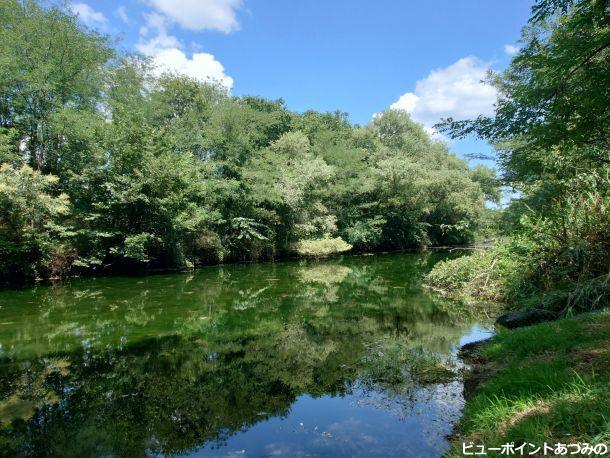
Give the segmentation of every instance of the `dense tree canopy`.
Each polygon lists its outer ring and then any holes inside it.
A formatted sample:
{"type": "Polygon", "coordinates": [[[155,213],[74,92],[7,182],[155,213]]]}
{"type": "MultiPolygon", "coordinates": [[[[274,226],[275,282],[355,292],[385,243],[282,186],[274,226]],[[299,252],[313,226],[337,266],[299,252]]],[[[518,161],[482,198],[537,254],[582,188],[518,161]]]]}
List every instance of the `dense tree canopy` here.
{"type": "MultiPolygon", "coordinates": [[[[529,23],[523,30],[522,47],[506,71],[489,76],[500,95],[494,116],[468,121],[446,120],[440,127],[455,137],[473,133],[496,144],[504,183],[516,189],[519,195],[504,212],[505,228],[512,237],[511,242],[486,259],[496,267],[502,298],[518,303],[530,301],[550,307],[569,309],[586,309],[610,304],[610,1],[606,0],[540,0],[534,5],[529,23]],[[502,272],[497,266],[509,266],[502,272]]],[[[489,278],[490,272],[478,273],[475,267],[473,278],[489,278]]],[[[480,259],[473,259],[485,271],[490,267],[480,259]]],[[[447,274],[460,268],[455,264],[446,269],[447,274]]]]}
{"type": "Polygon", "coordinates": [[[290,112],[282,100],[232,96],[222,87],[171,74],[154,77],[149,61],[137,55],[118,55],[109,38],[79,26],[74,16],[58,7],[46,8],[35,1],[0,0],[0,148],[2,204],[1,278],[65,274],[115,267],[175,267],[228,260],[267,258],[294,253],[312,255],[354,250],[394,249],[471,241],[483,213],[485,199],[498,200],[493,171],[484,168],[470,169],[467,163],[448,153],[446,145],[433,139],[403,111],[380,112],[366,127],[352,126],[344,113],[290,112]],[[20,232],[21,218],[14,213],[37,196],[42,196],[35,208],[37,223],[20,232]]]}
{"type": "Polygon", "coordinates": [[[522,33],[522,47],[505,72],[490,75],[490,82],[496,86],[500,95],[494,117],[480,117],[473,121],[455,121],[448,119],[440,127],[456,137],[474,133],[482,138],[499,144],[499,159],[510,182],[516,184],[526,181],[545,179],[544,173],[550,169],[563,169],[572,174],[576,169],[584,170],[609,164],[610,142],[610,112],[607,107],[610,96],[610,5],[608,0],[541,0],[533,7],[533,15],[522,33]]]}

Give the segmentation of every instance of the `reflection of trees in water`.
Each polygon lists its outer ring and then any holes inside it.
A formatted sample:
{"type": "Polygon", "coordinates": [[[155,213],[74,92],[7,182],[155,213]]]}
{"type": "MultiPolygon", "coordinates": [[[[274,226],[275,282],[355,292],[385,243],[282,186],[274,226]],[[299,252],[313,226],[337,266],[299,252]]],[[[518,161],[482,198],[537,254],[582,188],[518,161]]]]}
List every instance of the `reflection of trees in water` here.
{"type": "Polygon", "coordinates": [[[236,266],[205,270],[192,275],[120,279],[118,285],[110,279],[43,290],[28,294],[48,308],[31,317],[25,334],[2,333],[5,370],[0,378],[1,420],[12,427],[4,429],[1,446],[16,453],[29,446],[33,452],[73,450],[75,454],[103,454],[140,455],[147,451],[180,453],[208,441],[219,441],[270,416],[285,415],[298,395],[342,394],[358,385],[407,399],[418,384],[408,369],[410,350],[421,348],[447,354],[472,320],[467,316],[451,313],[456,310],[408,285],[421,267],[353,258],[344,264],[236,266]],[[16,350],[22,343],[36,349],[39,357],[29,360],[16,350]],[[167,337],[149,339],[150,334],[167,337]]]}
{"type": "Polygon", "coordinates": [[[455,317],[443,315],[434,303],[435,299],[415,288],[430,256],[407,257],[362,257],[322,263],[286,263],[208,268],[189,275],[164,275],[139,278],[108,278],[76,280],[70,285],[0,293],[0,299],[5,305],[0,311],[0,321],[11,324],[0,329],[1,355],[18,356],[15,352],[27,354],[29,350],[41,355],[51,351],[71,351],[86,341],[88,345],[115,346],[151,335],[193,334],[222,332],[253,333],[271,328],[277,328],[277,322],[317,316],[321,318],[338,315],[343,319],[353,317],[367,317],[387,322],[388,329],[400,333],[412,333],[423,336],[429,330],[415,328],[432,322],[434,327],[446,320],[453,328],[455,317]]]}

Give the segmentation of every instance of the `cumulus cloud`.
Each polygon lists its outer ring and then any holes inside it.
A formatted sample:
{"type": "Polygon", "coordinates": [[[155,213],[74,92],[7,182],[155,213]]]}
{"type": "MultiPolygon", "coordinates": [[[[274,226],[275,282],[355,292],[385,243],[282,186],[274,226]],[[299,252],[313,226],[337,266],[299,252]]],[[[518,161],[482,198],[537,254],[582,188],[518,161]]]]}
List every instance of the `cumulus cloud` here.
{"type": "Polygon", "coordinates": [[[242,6],[242,0],[149,0],[149,4],[159,12],[184,28],[189,30],[198,31],[206,29],[221,31],[225,33],[229,33],[238,29],[239,25],[236,15],[236,10],[242,6]]]}
{"type": "Polygon", "coordinates": [[[211,54],[203,52],[196,52],[190,57],[183,51],[180,41],[174,36],[169,34],[167,30],[167,21],[165,17],[157,13],[145,14],[146,25],[140,29],[140,40],[136,47],[138,51],[152,58],[156,73],[161,74],[166,72],[185,75],[203,82],[217,82],[230,90],[233,85],[233,79],[225,74],[223,65],[211,54]],[[155,31],[153,36],[149,38],[149,32],[155,31]]]}
{"type": "Polygon", "coordinates": [[[154,56],[154,61],[158,69],[159,73],[168,72],[185,75],[204,82],[218,82],[230,90],[233,84],[233,79],[225,74],[223,65],[211,54],[207,53],[194,53],[190,60],[184,52],[176,48],[170,48],[162,50],[154,56]]]}
{"type": "Polygon", "coordinates": [[[432,133],[431,127],[441,119],[451,117],[457,120],[473,118],[479,115],[492,115],[497,97],[495,88],[482,82],[491,65],[472,56],[460,59],[447,67],[431,71],[428,76],[416,82],[415,90],[402,95],[390,108],[406,110],[414,120],[420,122],[432,133]]]}
{"type": "Polygon", "coordinates": [[[140,27],[140,40],[136,45],[136,49],[143,54],[149,56],[153,56],[163,50],[170,48],[180,48],[181,45],[178,39],[174,36],[169,34],[167,30],[167,26],[165,17],[157,13],[151,13],[149,14],[145,14],[146,26],[140,27]],[[144,39],[148,37],[150,30],[156,31],[156,35],[147,40],[144,39]]]}
{"type": "Polygon", "coordinates": [[[419,101],[419,96],[411,92],[409,92],[402,95],[395,103],[391,105],[391,108],[396,109],[401,109],[411,113],[415,110],[419,101]]]}
{"type": "Polygon", "coordinates": [[[507,43],[504,47],[504,50],[506,54],[511,56],[516,54],[519,52],[519,48],[516,46],[508,44],[507,43]]]}
{"type": "Polygon", "coordinates": [[[81,20],[88,25],[93,26],[100,26],[104,25],[108,21],[104,14],[100,12],[93,9],[92,7],[85,3],[72,3],[67,6],[74,14],[78,15],[81,20]]]}

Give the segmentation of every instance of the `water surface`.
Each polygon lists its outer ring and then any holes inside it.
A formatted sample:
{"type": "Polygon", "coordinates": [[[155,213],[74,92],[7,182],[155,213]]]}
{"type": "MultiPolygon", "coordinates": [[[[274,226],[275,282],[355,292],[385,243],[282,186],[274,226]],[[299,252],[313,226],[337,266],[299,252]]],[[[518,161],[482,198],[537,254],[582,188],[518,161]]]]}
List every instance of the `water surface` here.
{"type": "Polygon", "coordinates": [[[463,404],[460,381],[446,374],[440,383],[428,374],[428,366],[456,368],[453,359],[457,345],[485,334],[484,325],[458,304],[429,293],[420,286],[421,277],[442,255],[391,254],[334,259],[322,262],[289,262],[211,267],[186,274],[76,279],[65,285],[0,292],[0,450],[7,456],[420,456],[439,457],[448,446],[445,439],[463,404]]]}

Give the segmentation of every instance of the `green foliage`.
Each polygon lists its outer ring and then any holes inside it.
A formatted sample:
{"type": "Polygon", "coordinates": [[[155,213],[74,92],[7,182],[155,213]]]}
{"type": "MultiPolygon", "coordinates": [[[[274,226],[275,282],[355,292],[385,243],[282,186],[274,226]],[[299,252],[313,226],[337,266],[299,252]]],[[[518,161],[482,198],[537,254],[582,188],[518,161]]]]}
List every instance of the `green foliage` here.
{"type": "Polygon", "coordinates": [[[518,232],[509,240],[489,250],[476,252],[472,255],[440,263],[428,274],[427,281],[430,285],[460,295],[504,301],[513,306],[535,306],[558,310],[566,313],[596,309],[610,304],[610,290],[608,257],[610,252],[610,196],[592,192],[585,198],[572,198],[562,201],[562,205],[546,215],[535,214],[521,218],[518,232]]]}
{"type": "Polygon", "coordinates": [[[545,154],[552,150],[559,154],[583,161],[583,166],[592,161],[608,161],[607,150],[610,134],[608,106],[610,75],[608,69],[610,54],[610,19],[607,0],[577,0],[537,1],[533,8],[533,17],[522,32],[523,47],[513,59],[508,70],[501,74],[492,76],[490,80],[501,92],[494,118],[482,117],[474,121],[455,122],[448,120],[441,127],[458,136],[472,132],[494,142],[503,142],[509,139],[520,139],[518,144],[499,155],[503,165],[519,175],[532,176],[541,172],[545,154]]]}
{"type": "Polygon", "coordinates": [[[517,229],[509,240],[488,251],[482,251],[466,257],[441,263],[428,275],[427,282],[432,286],[459,294],[486,299],[501,300],[515,307],[535,306],[553,309],[568,313],[599,308],[610,304],[610,262],[610,187],[605,187],[590,174],[581,176],[562,184],[566,190],[565,196],[545,206],[543,211],[534,211],[527,205],[528,212],[522,215],[516,225],[517,229]]]}
{"type": "Polygon", "coordinates": [[[124,249],[122,254],[126,257],[143,262],[149,262],[148,253],[148,247],[154,242],[158,240],[148,232],[144,232],[136,235],[126,237],[124,241],[124,249]]]}
{"type": "MultiPolygon", "coordinates": [[[[313,257],[349,250],[398,249],[470,242],[475,235],[484,209],[484,198],[494,199],[493,171],[468,168],[466,163],[449,154],[446,146],[434,140],[404,112],[388,110],[363,127],[351,126],[345,113],[289,112],[282,100],[271,101],[256,97],[232,97],[224,88],[175,75],[153,76],[148,60],[139,56],[116,55],[105,36],[79,26],[75,17],[60,7],[47,8],[37,1],[0,0],[0,163],[11,165],[11,174],[25,163],[43,177],[50,173],[58,179],[43,190],[51,198],[67,195],[71,203],[66,233],[45,251],[29,250],[28,271],[44,276],[51,271],[45,267],[52,251],[57,269],[65,273],[84,273],[93,270],[181,267],[221,261],[259,259],[298,253],[313,257]]],[[[50,213],[47,221],[34,229],[42,239],[55,221],[50,213]]]]}
{"type": "Polygon", "coordinates": [[[18,141],[18,133],[16,129],[10,128],[6,128],[2,127],[0,130],[0,163],[15,164],[19,164],[19,155],[17,151],[15,151],[15,145],[18,141]]]}
{"type": "Polygon", "coordinates": [[[486,199],[487,200],[498,205],[502,196],[500,187],[500,183],[497,177],[496,169],[486,167],[481,165],[477,165],[472,170],[471,175],[471,179],[480,185],[486,199]]]}
{"type": "Polygon", "coordinates": [[[452,259],[439,262],[426,277],[426,283],[432,287],[454,295],[496,301],[503,301],[516,303],[530,292],[522,289],[524,285],[519,280],[519,275],[523,273],[520,261],[512,252],[502,244],[493,248],[478,250],[471,254],[452,259]],[[510,294],[516,292],[517,296],[510,294]]]}
{"type": "Polygon", "coordinates": [[[21,148],[26,151],[29,165],[58,174],[59,167],[70,167],[60,160],[60,153],[71,146],[63,141],[62,124],[57,120],[65,112],[78,111],[82,116],[95,111],[101,98],[104,81],[102,67],[114,54],[107,44],[107,39],[92,31],[80,30],[75,18],[56,7],[46,10],[36,1],[1,0],[0,5],[0,41],[1,45],[0,84],[0,117],[3,128],[13,128],[18,131],[21,148]]]}
{"type": "Polygon", "coordinates": [[[380,244],[382,240],[382,233],[386,220],[381,217],[372,217],[374,218],[355,221],[352,226],[345,228],[345,232],[348,242],[364,250],[374,248],[380,244]]]}
{"type": "MultiPolygon", "coordinates": [[[[496,143],[504,182],[519,191],[519,197],[513,201],[500,218],[501,231],[512,239],[488,255],[481,255],[440,266],[428,278],[436,286],[485,297],[497,297],[515,305],[536,305],[566,312],[586,310],[610,304],[610,183],[609,179],[610,167],[610,19],[608,2],[588,0],[558,1],[541,0],[534,5],[530,22],[523,32],[523,46],[506,72],[489,77],[500,93],[495,117],[459,122],[448,121],[439,126],[457,137],[472,133],[496,143]],[[485,288],[478,287],[481,278],[490,279],[485,288]]],[[[486,171],[475,169],[473,178],[488,196],[486,171]]]]}
{"type": "Polygon", "coordinates": [[[69,203],[68,196],[64,194],[54,197],[47,191],[59,180],[55,176],[42,174],[25,165],[17,169],[4,163],[0,168],[0,280],[17,280],[47,273],[52,269],[54,255],[60,250],[62,240],[70,234],[62,223],[69,212],[69,203]]]}
{"type": "Polygon", "coordinates": [[[310,239],[300,240],[297,244],[295,250],[297,253],[303,256],[314,257],[322,257],[337,253],[345,252],[349,250],[353,247],[340,238],[341,237],[331,238],[326,237],[319,239],[310,239]]]}

